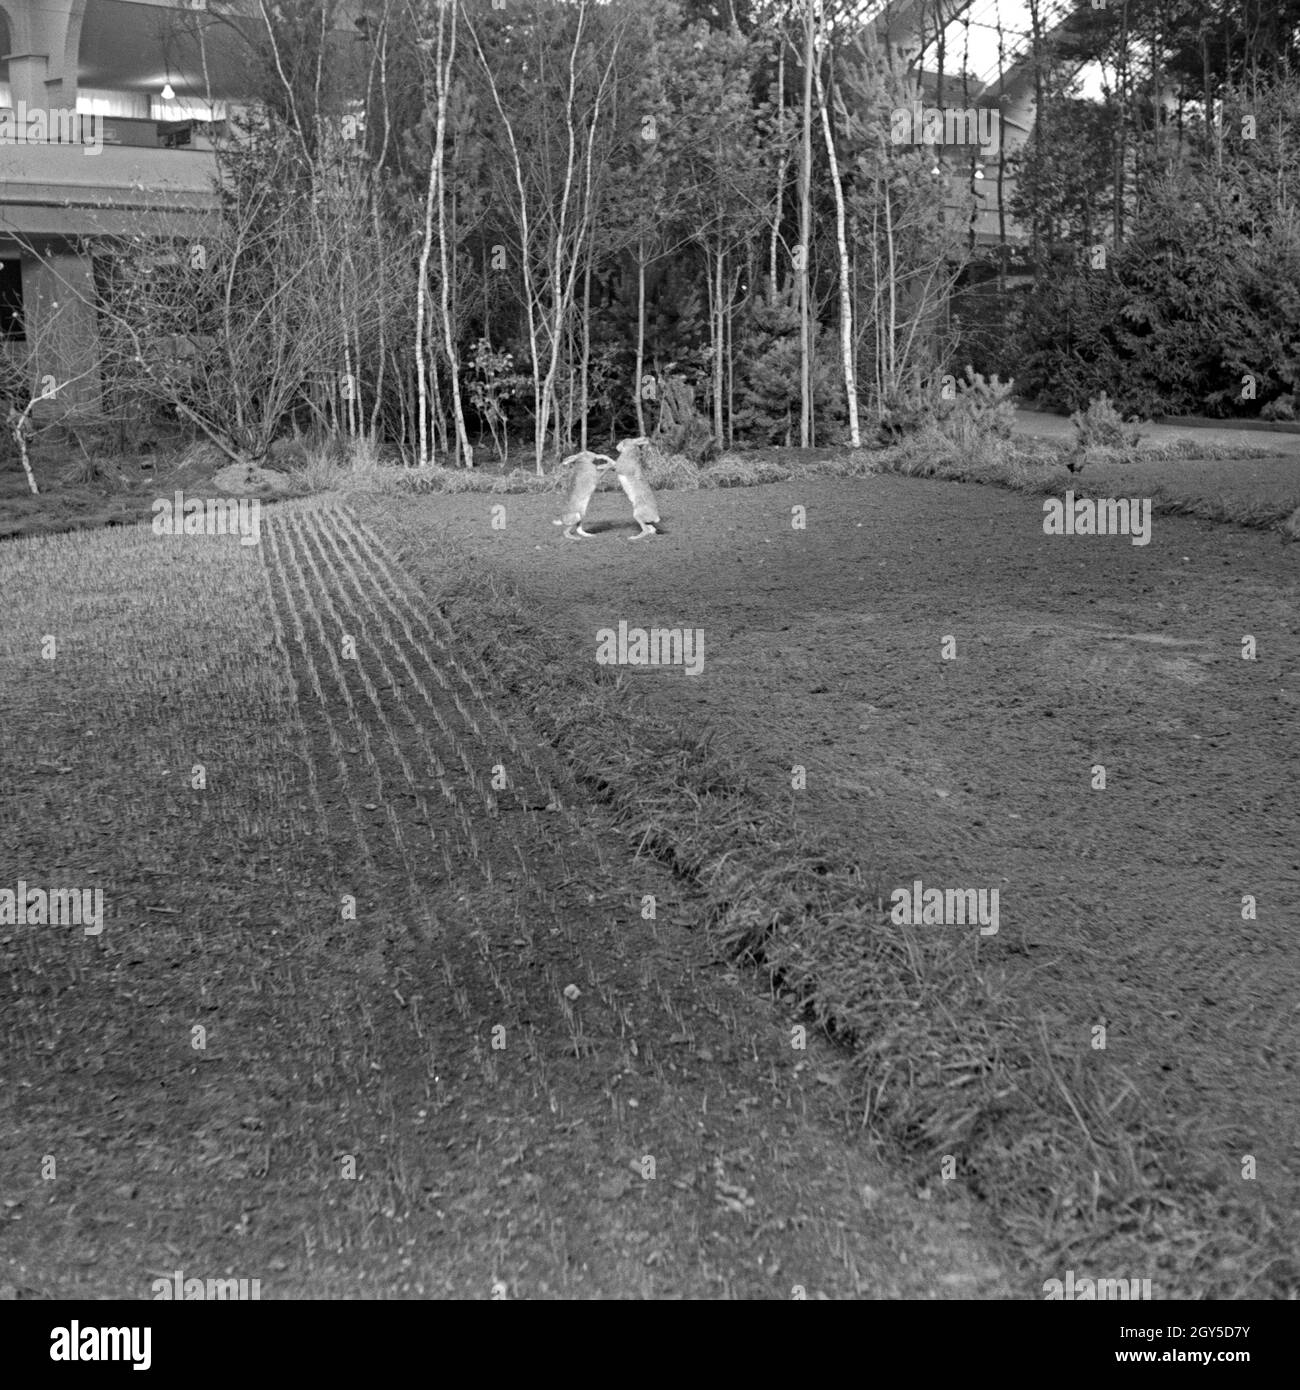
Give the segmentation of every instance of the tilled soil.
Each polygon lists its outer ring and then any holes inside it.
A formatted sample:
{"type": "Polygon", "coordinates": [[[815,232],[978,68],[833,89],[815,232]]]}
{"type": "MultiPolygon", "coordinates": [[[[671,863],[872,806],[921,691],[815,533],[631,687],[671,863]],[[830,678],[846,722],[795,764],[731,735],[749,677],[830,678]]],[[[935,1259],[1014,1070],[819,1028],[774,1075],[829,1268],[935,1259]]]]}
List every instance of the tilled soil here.
{"type": "Polygon", "coordinates": [[[814,1036],[806,1050],[792,1046],[790,1016],[715,958],[679,883],[634,855],[601,811],[585,804],[517,709],[506,709],[459,654],[456,635],[348,513],[310,506],[277,511],[257,552],[200,537],[158,540],[142,530],[82,538],[36,565],[29,556],[8,571],[0,752],[13,781],[0,823],[0,883],[100,883],[107,899],[103,935],[31,925],[0,928],[1,1038],[10,1085],[4,1090],[0,1297],[150,1297],[157,1278],[255,1278],[264,1297],[1000,1297],[1019,1289],[972,1204],[904,1187],[843,1122],[842,1054],[814,1036]],[[40,660],[40,633],[59,633],[59,663],[40,660]]]}
{"type": "Polygon", "coordinates": [[[597,629],[627,624],[704,630],[704,671],[626,667],[641,693],[667,716],[711,725],[770,779],[771,797],[789,800],[791,766],[807,766],[809,787],[793,803],[885,885],[1000,888],[1000,932],[989,943],[1007,964],[1021,1003],[1064,1048],[1091,1046],[1096,1026],[1154,1118],[1192,1134],[1199,1179],[1224,1186],[1250,1180],[1279,1211],[1300,1208],[1300,1094],[1295,1083],[1300,1024],[1300,844],[1295,739],[1300,700],[1300,549],[1269,533],[1157,515],[1150,545],[1134,546],[1127,537],[1044,536],[1041,500],[999,490],[885,476],[662,495],[667,535],[632,544],[623,499],[598,492],[588,518],[594,538],[567,544],[549,533],[550,499],[510,498],[506,529],[492,530],[487,499],[467,496],[424,502],[434,533],[455,536],[520,584],[594,660],[597,629]],[[792,507],[807,508],[807,529],[791,529],[792,507]]]}

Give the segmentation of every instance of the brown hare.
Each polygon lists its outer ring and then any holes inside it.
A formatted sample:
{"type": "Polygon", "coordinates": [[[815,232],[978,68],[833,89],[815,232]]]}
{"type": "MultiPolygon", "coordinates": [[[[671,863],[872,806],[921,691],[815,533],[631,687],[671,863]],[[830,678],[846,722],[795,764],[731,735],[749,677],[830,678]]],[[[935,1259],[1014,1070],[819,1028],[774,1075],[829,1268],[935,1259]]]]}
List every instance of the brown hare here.
{"type": "Polygon", "coordinates": [[[639,461],[642,447],[650,441],[645,437],[636,437],[621,441],[618,445],[618,457],[614,465],[619,482],[632,504],[634,519],[641,525],[641,531],[630,539],[634,540],[661,533],[659,512],[654,494],[644,478],[639,461]]]}
{"type": "Polygon", "coordinates": [[[590,537],[594,534],[583,530],[581,525],[591,498],[599,483],[601,475],[615,464],[615,460],[589,451],[582,451],[563,460],[561,466],[574,465],[561,517],[554,519],[553,524],[565,527],[563,538],[573,540],[579,536],[590,537]],[[602,467],[597,467],[595,461],[603,458],[605,462],[602,467]]]}

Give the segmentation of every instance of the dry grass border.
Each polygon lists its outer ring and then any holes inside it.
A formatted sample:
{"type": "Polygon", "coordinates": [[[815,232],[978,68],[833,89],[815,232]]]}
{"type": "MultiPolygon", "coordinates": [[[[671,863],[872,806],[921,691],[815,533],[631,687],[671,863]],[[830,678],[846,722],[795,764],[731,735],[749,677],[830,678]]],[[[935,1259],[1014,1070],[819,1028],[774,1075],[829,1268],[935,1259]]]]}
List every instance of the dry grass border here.
{"type": "MultiPolygon", "coordinates": [[[[817,476],[860,477],[886,472],[909,476],[989,484],[1037,495],[1088,497],[1094,495],[1087,473],[1118,464],[1273,457],[1275,451],[1254,446],[1228,446],[1191,440],[1143,441],[1131,450],[1097,447],[1079,451],[1070,441],[1005,439],[991,434],[969,434],[958,442],[936,426],[929,426],[885,449],[845,449],[833,457],[814,461],[758,457],[731,450],[701,469],[682,455],[664,455],[651,446],[644,461],[645,478],[655,490],[686,490],[750,486],[817,476]]],[[[372,451],[364,449],[342,464],[326,452],[312,456],[290,475],[290,491],[297,496],[328,492],[426,495],[439,493],[542,494],[562,491],[569,479],[563,471],[542,476],[519,468],[503,475],[438,467],[417,469],[380,462],[372,451]]],[[[1282,505],[1227,493],[1211,496],[1198,493],[1180,494],[1158,483],[1151,492],[1154,514],[1186,514],[1213,521],[1275,531],[1300,540],[1300,483],[1295,498],[1282,505]]],[[[600,484],[607,491],[618,486],[611,475],[600,484]]]]}

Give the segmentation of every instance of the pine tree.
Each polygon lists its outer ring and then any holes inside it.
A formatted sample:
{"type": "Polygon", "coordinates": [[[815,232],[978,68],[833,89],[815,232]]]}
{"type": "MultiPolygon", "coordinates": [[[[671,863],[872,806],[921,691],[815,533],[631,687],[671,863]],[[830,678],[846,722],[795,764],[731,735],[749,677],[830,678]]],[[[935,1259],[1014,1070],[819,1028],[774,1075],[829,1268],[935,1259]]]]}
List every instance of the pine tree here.
{"type": "MultiPolygon", "coordinates": [[[[789,445],[797,442],[800,400],[800,316],[793,282],[774,297],[767,294],[756,295],[737,334],[735,427],[738,435],[756,443],[789,445]]],[[[813,324],[813,397],[819,428],[843,418],[842,392],[837,389],[834,363],[821,349],[819,325],[813,324]]]]}

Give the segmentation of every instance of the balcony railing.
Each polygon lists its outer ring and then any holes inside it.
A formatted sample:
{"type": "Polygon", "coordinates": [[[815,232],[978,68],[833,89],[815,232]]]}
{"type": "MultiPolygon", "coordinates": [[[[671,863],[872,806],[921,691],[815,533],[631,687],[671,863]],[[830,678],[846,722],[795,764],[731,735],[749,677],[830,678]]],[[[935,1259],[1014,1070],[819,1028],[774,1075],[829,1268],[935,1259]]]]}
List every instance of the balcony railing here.
{"type": "Polygon", "coordinates": [[[227,122],[183,121],[162,121],[106,116],[102,118],[104,144],[161,149],[172,149],[210,152],[214,146],[214,139],[220,139],[227,129],[227,122]]]}

